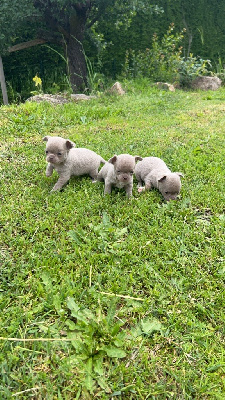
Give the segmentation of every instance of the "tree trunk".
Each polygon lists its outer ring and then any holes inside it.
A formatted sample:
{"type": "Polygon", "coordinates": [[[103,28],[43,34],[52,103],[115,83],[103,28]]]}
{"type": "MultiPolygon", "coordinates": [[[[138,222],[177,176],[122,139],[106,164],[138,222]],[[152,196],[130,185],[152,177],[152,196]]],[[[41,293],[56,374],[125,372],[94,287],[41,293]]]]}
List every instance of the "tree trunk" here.
{"type": "Polygon", "coordinates": [[[65,58],[67,62],[69,78],[73,92],[77,93],[83,91],[87,86],[87,73],[86,58],[84,52],[82,43],[84,39],[84,34],[86,26],[88,14],[91,8],[91,0],[83,0],[75,2],[68,2],[68,6],[63,8],[59,7],[60,1],[54,3],[50,0],[34,0],[34,6],[43,13],[43,15],[47,29],[45,32],[39,33],[40,38],[62,45],[63,42],[65,58]]]}
{"type": "Polygon", "coordinates": [[[67,59],[68,65],[68,70],[71,87],[74,93],[84,92],[85,88],[87,88],[87,71],[85,54],[83,48],[82,43],[78,39],[71,35],[67,41],[66,40],[65,47],[65,51],[67,59]]]}
{"type": "Polygon", "coordinates": [[[84,34],[86,26],[88,12],[89,10],[90,4],[89,0],[84,3],[78,3],[76,6],[76,12],[71,15],[69,19],[69,32],[64,36],[65,44],[65,50],[68,62],[69,76],[72,88],[74,93],[83,92],[87,85],[87,71],[86,58],[83,47],[82,43],[84,38],[84,34]]]}

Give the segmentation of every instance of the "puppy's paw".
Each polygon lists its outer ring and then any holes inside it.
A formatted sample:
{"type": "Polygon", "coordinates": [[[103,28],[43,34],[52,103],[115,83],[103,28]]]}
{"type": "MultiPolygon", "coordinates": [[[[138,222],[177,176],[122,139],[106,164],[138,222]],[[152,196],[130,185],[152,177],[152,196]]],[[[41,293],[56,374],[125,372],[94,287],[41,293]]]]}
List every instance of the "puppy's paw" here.
{"type": "Polygon", "coordinates": [[[57,192],[61,191],[62,189],[62,187],[61,186],[57,186],[57,184],[51,189],[50,193],[57,192]]]}
{"type": "Polygon", "coordinates": [[[138,187],[138,193],[144,192],[145,191],[145,187],[144,186],[142,187],[138,187]]]}

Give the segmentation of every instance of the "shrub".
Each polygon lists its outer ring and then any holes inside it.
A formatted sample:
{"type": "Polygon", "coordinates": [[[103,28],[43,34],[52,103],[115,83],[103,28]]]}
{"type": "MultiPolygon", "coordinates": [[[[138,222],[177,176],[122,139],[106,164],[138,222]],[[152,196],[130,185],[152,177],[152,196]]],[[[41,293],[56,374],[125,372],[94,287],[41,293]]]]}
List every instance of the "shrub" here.
{"type": "Polygon", "coordinates": [[[173,34],[174,24],[171,24],[168,30],[160,43],[158,36],[156,34],[153,36],[152,49],[147,48],[144,52],[139,51],[137,54],[132,50],[127,51],[124,68],[124,75],[128,78],[135,78],[141,76],[147,77],[153,80],[174,81],[178,79],[178,69],[181,58],[182,47],[181,43],[183,39],[185,30],[180,33],[173,34]]]}
{"type": "Polygon", "coordinates": [[[177,82],[182,86],[189,86],[193,79],[200,75],[205,75],[209,74],[208,67],[212,67],[209,60],[204,60],[199,57],[194,57],[191,53],[189,57],[182,57],[182,43],[185,32],[185,28],[179,33],[174,34],[174,24],[171,24],[168,30],[160,42],[158,37],[156,34],[153,36],[152,49],[146,48],[144,52],[140,51],[136,53],[132,50],[127,50],[123,73],[124,77],[128,78],[147,77],[154,81],[160,81],[177,82]]]}
{"type": "Polygon", "coordinates": [[[186,58],[184,57],[181,59],[178,67],[179,77],[179,82],[182,86],[186,86],[186,87],[190,86],[192,80],[198,76],[206,75],[210,74],[209,73],[208,67],[211,67],[211,63],[210,60],[206,60],[202,59],[199,57],[194,57],[191,53],[190,56],[186,58]]]}

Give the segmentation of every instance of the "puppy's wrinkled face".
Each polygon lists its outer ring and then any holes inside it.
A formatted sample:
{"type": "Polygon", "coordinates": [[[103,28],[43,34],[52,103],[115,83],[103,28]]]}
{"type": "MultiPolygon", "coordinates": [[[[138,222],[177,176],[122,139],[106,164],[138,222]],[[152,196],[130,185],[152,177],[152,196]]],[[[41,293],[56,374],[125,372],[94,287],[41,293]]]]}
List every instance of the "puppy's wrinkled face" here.
{"type": "Polygon", "coordinates": [[[46,160],[47,162],[52,164],[57,165],[64,163],[67,158],[69,150],[73,147],[74,147],[74,143],[69,140],[64,139],[59,137],[49,137],[47,136],[43,138],[43,141],[47,141],[46,148],[46,160]]]}
{"type": "Polygon", "coordinates": [[[137,156],[135,157],[128,154],[120,154],[122,155],[112,157],[112,158],[108,161],[114,165],[114,169],[117,181],[124,184],[128,184],[133,182],[133,176],[135,167],[135,163],[138,159],[142,159],[143,158],[137,156]]]}
{"type": "Polygon", "coordinates": [[[176,200],[180,192],[181,186],[180,176],[182,176],[182,174],[178,173],[171,173],[166,176],[166,175],[159,179],[159,189],[166,201],[175,200],[176,200]]]}

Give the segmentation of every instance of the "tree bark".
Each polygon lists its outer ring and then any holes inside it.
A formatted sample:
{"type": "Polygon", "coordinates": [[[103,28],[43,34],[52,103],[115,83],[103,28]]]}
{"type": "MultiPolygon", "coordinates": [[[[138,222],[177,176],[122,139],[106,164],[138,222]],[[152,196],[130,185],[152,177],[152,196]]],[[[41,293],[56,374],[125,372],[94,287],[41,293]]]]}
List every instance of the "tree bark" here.
{"type": "Polygon", "coordinates": [[[20,43],[16,45],[12,46],[9,49],[8,47],[8,52],[14,52],[20,50],[29,48],[35,46],[39,44],[43,44],[47,42],[46,41],[45,39],[36,39],[29,41],[20,43]]]}
{"type": "MultiPolygon", "coordinates": [[[[87,85],[87,72],[86,59],[82,43],[83,43],[88,14],[91,7],[91,0],[83,0],[80,2],[76,2],[70,6],[69,6],[67,10],[62,9],[59,14],[58,8],[52,8],[53,4],[49,1],[45,0],[44,17],[50,35],[48,39],[46,34],[46,36],[42,38],[49,40],[52,34],[56,34],[55,43],[59,44],[63,44],[65,58],[67,62],[68,72],[72,90],[75,93],[83,92],[87,85]]],[[[43,0],[36,0],[34,5],[42,11],[43,11],[43,0]]]]}
{"type": "Polygon", "coordinates": [[[85,54],[83,48],[82,44],[75,36],[70,36],[65,42],[64,49],[68,65],[68,71],[71,87],[74,93],[79,93],[84,91],[87,86],[87,71],[85,54]]]}
{"type": "Polygon", "coordinates": [[[65,43],[64,47],[68,63],[69,76],[71,84],[72,89],[74,93],[83,92],[87,85],[87,71],[86,58],[82,44],[87,21],[87,16],[89,9],[89,1],[85,4],[78,3],[76,8],[76,12],[71,15],[69,19],[69,31],[67,35],[63,35],[65,43]]]}

